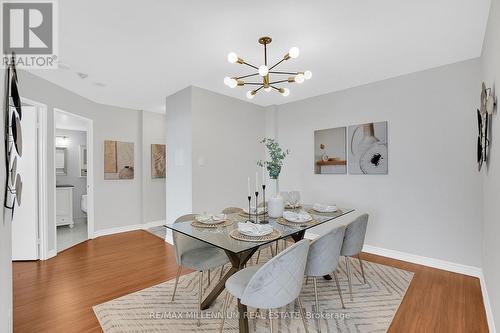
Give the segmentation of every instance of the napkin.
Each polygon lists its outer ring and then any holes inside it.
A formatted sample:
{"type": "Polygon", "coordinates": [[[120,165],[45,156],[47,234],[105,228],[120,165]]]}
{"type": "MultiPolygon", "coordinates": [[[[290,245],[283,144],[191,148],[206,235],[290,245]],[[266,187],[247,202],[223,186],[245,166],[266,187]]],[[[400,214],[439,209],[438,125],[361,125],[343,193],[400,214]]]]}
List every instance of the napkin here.
{"type": "Polygon", "coordinates": [[[269,225],[264,225],[256,224],[249,222],[239,222],[238,225],[238,231],[243,234],[249,236],[263,236],[269,234],[273,231],[273,227],[269,225]]]}
{"type": "Polygon", "coordinates": [[[334,212],[337,210],[337,206],[335,205],[329,205],[317,203],[316,202],[313,206],[313,208],[315,211],[322,212],[334,212]]]}
{"type": "Polygon", "coordinates": [[[298,223],[303,222],[307,222],[311,220],[312,219],[311,215],[305,212],[298,212],[286,211],[283,213],[283,217],[287,220],[292,222],[296,222],[298,223]]]}

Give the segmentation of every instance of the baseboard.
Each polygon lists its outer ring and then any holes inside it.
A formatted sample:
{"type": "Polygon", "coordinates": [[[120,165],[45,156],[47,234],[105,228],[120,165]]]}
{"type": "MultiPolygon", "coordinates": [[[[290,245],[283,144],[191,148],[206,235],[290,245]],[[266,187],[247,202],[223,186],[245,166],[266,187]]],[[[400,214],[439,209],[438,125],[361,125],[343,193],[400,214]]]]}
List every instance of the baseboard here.
{"type": "Polygon", "coordinates": [[[47,260],[51,258],[56,256],[57,254],[57,249],[51,249],[53,250],[49,250],[47,253],[47,258],[44,260],[47,260]]]}
{"type": "Polygon", "coordinates": [[[478,267],[465,265],[451,262],[439,259],[431,258],[413,254],[367,245],[363,245],[363,252],[369,253],[404,261],[421,265],[435,268],[466,275],[480,278],[482,275],[482,269],[478,267]]]}
{"type": "Polygon", "coordinates": [[[118,233],[133,231],[138,230],[143,230],[151,228],[157,226],[164,225],[166,221],[162,220],[158,220],[160,221],[154,221],[142,224],[138,224],[118,227],[104,229],[95,231],[94,234],[94,238],[110,235],[118,233]]]}
{"type": "Polygon", "coordinates": [[[480,282],[482,295],[490,333],[496,333],[493,315],[482,269],[478,267],[465,265],[451,262],[439,259],[431,258],[383,248],[367,245],[365,244],[363,248],[363,252],[374,254],[390,258],[404,261],[435,268],[479,278],[480,282]]]}
{"type": "Polygon", "coordinates": [[[483,302],[485,307],[486,314],[490,333],[496,333],[496,329],[494,321],[494,318],[490,302],[489,296],[487,291],[486,282],[484,276],[484,274],[481,274],[480,281],[482,294],[483,298],[483,302]]]}

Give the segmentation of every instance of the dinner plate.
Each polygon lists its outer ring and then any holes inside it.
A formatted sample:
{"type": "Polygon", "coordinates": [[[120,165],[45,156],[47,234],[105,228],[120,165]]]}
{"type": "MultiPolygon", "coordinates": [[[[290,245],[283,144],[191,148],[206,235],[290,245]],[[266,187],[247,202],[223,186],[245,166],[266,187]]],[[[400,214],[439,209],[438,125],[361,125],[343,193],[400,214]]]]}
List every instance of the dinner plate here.
{"type": "Polygon", "coordinates": [[[285,212],[283,214],[283,219],[284,217],[287,221],[295,223],[304,223],[308,222],[312,220],[312,216],[309,214],[305,213],[285,212]]]}
{"type": "Polygon", "coordinates": [[[208,224],[216,224],[224,222],[226,219],[226,218],[225,214],[219,214],[217,215],[197,215],[195,218],[195,220],[201,223],[208,224]]]}
{"type": "Polygon", "coordinates": [[[335,205],[330,205],[314,204],[313,206],[313,210],[318,212],[325,213],[329,213],[336,212],[337,210],[337,206],[335,205]]]}
{"type": "Polygon", "coordinates": [[[268,225],[255,225],[255,228],[249,228],[247,229],[238,227],[238,231],[242,234],[247,236],[258,237],[265,236],[271,234],[274,230],[272,226],[268,225]]]}

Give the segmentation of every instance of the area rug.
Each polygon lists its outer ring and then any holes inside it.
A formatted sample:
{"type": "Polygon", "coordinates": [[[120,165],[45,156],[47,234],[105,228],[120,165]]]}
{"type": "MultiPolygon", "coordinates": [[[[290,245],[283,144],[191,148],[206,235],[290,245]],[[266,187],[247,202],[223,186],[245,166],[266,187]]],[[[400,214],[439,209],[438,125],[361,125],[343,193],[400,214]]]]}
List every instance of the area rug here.
{"type": "MultiPolygon", "coordinates": [[[[313,283],[304,284],[301,297],[306,313],[309,332],[316,332],[318,323],[323,332],[383,332],[387,331],[413,277],[413,273],[400,269],[364,261],[365,272],[367,283],[363,284],[360,268],[356,260],[351,259],[351,269],[353,288],[353,301],[349,296],[347,279],[342,261],[338,272],[346,309],[342,309],[334,281],[318,279],[318,291],[320,306],[320,315],[316,314],[313,283]]],[[[131,332],[218,332],[221,324],[222,308],[225,291],[220,295],[210,308],[202,312],[201,326],[197,328],[198,273],[194,272],[183,276],[179,280],[175,301],[171,303],[174,279],[92,307],[104,333],[131,332]]],[[[293,303],[284,308],[274,309],[272,315],[274,332],[305,332],[303,324],[298,314],[298,305],[293,303]]],[[[249,321],[250,332],[269,332],[268,311],[249,308],[252,317],[249,321]]],[[[236,299],[232,298],[223,332],[238,332],[236,299]]],[[[208,281],[204,278],[204,293],[205,297],[218,280],[220,269],[213,271],[211,285],[207,287],[208,281]]],[[[267,260],[266,255],[261,255],[261,259],[267,260]]]]}

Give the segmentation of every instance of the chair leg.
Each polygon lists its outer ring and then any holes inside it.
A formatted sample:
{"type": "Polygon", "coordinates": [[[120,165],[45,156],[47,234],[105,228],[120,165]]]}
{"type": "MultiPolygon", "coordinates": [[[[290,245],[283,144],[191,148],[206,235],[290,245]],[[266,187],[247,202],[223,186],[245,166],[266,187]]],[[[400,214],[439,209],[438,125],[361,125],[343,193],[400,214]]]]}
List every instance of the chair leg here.
{"type": "Polygon", "coordinates": [[[353,301],[352,288],[351,278],[350,271],[349,257],[345,255],[346,276],[347,274],[350,297],[350,300],[353,301]]]}
{"type": "Polygon", "coordinates": [[[336,272],[333,272],[333,274],[337,288],[339,295],[342,307],[342,309],[345,309],[345,307],[343,299],[342,291],[341,290],[339,281],[336,272]]]}
{"type": "Polygon", "coordinates": [[[309,277],[308,275],[306,278],[306,280],[305,284],[308,285],[309,277]]]}
{"type": "Polygon", "coordinates": [[[313,277],[314,289],[315,297],[316,313],[318,318],[317,319],[317,330],[319,333],[321,332],[320,321],[320,316],[319,303],[317,289],[317,278],[315,277],[313,277]]]}
{"type": "Polygon", "coordinates": [[[308,333],[308,327],[305,316],[304,311],[300,297],[297,298],[299,308],[299,312],[301,316],[305,330],[305,333],[308,333]]]}
{"type": "Polygon", "coordinates": [[[203,271],[200,271],[199,276],[199,283],[198,302],[198,315],[197,326],[199,327],[201,324],[201,305],[203,286],[203,271]]]}
{"type": "Polygon", "coordinates": [[[270,333],[273,333],[273,325],[272,316],[272,312],[270,308],[269,311],[269,315],[270,329],[270,333]]]}
{"type": "Polygon", "coordinates": [[[220,330],[219,332],[222,333],[225,321],[227,314],[227,309],[229,301],[230,296],[229,292],[226,291],[226,295],[224,299],[222,315],[222,320],[220,330]]]}
{"type": "Polygon", "coordinates": [[[182,266],[179,266],[178,269],[175,281],[174,288],[171,300],[173,302],[175,298],[176,291],[178,283],[178,282],[182,268],[182,266]]]}
{"type": "Polygon", "coordinates": [[[364,271],[363,262],[360,256],[360,254],[357,255],[360,266],[363,279],[364,283],[365,284],[366,284],[366,280],[364,271]]]}
{"type": "Polygon", "coordinates": [[[210,286],[211,282],[211,273],[209,268],[208,271],[208,286],[206,287],[210,286]]]}
{"type": "Polygon", "coordinates": [[[256,261],[256,264],[258,264],[260,256],[261,250],[258,250],[256,261]]]}
{"type": "Polygon", "coordinates": [[[221,268],[220,274],[219,281],[222,279],[225,267],[225,265],[222,265],[221,268]]]}
{"type": "Polygon", "coordinates": [[[274,250],[272,245],[270,246],[269,247],[271,253],[271,257],[274,257],[275,255],[274,250]]]}
{"type": "Polygon", "coordinates": [[[277,255],[279,252],[279,241],[280,240],[276,241],[276,245],[275,252],[277,255]]]}

